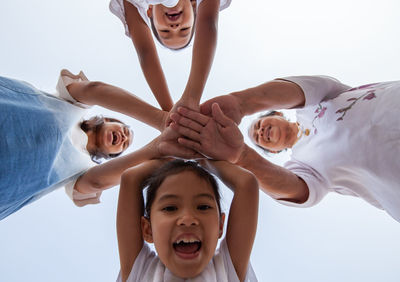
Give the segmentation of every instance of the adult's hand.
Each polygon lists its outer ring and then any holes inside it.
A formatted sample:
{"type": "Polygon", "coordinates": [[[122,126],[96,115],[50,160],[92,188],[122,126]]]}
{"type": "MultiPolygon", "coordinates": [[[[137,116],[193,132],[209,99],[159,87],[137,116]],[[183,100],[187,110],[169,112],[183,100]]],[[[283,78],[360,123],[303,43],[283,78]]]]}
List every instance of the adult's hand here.
{"type": "Polygon", "coordinates": [[[225,115],[232,120],[238,124],[240,124],[241,120],[242,119],[244,115],[241,110],[240,106],[240,102],[238,97],[234,95],[230,94],[227,95],[219,96],[209,100],[200,105],[200,112],[205,115],[210,116],[212,116],[212,104],[217,103],[221,109],[224,114],[225,115]]]}
{"type": "Polygon", "coordinates": [[[174,130],[170,127],[165,128],[161,135],[153,141],[154,150],[158,153],[158,157],[174,157],[179,158],[188,159],[205,158],[195,150],[186,147],[182,145],[177,142],[178,138],[182,136],[174,130]]]}
{"type": "Polygon", "coordinates": [[[164,119],[165,123],[165,127],[168,127],[171,123],[172,122],[171,115],[174,113],[178,113],[178,108],[180,107],[184,107],[198,112],[199,110],[199,103],[193,99],[188,98],[184,98],[189,95],[186,95],[176,102],[170,111],[167,115],[168,116],[164,119]]]}
{"type": "Polygon", "coordinates": [[[172,114],[171,117],[175,123],[171,124],[172,129],[176,130],[176,132],[186,137],[187,138],[178,138],[178,143],[188,148],[196,151],[207,157],[219,160],[225,160],[234,163],[238,162],[244,150],[245,145],[244,143],[243,136],[235,122],[229,118],[223,113],[218,104],[214,103],[211,108],[212,118],[195,111],[180,107],[178,110],[179,114],[172,114]]]}

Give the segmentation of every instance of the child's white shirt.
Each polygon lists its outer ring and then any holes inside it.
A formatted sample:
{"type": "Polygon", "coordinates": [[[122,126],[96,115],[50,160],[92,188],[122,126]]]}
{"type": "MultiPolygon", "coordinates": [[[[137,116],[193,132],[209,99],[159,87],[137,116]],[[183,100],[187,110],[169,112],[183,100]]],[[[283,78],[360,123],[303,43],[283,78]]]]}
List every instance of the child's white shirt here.
{"type": "MultiPolygon", "coordinates": [[[[200,275],[190,279],[179,278],[166,268],[154,251],[152,251],[146,243],[143,244],[143,248],[138,255],[134,263],[129,276],[126,282],[185,282],[183,281],[192,282],[239,282],[239,279],[234,268],[230,255],[227,244],[225,239],[223,239],[219,248],[212,259],[200,275]]],[[[252,268],[250,262],[244,282],[254,282],[258,281],[252,268]]],[[[122,282],[121,273],[117,277],[117,282],[122,282]]]]}
{"type": "MultiPolygon", "coordinates": [[[[125,0],[135,6],[144,21],[148,26],[151,30],[151,25],[150,20],[147,14],[147,11],[150,5],[154,5],[161,4],[167,7],[171,8],[177,5],[180,0],[125,0]]],[[[119,18],[122,22],[124,26],[125,30],[125,34],[130,38],[130,33],[126,21],[125,16],[125,12],[123,2],[124,0],[111,0],[109,6],[111,12],[119,18]]],[[[220,0],[220,11],[226,8],[231,4],[231,0],[220,0]]],[[[197,9],[199,6],[204,0],[197,0],[197,9]]]]}

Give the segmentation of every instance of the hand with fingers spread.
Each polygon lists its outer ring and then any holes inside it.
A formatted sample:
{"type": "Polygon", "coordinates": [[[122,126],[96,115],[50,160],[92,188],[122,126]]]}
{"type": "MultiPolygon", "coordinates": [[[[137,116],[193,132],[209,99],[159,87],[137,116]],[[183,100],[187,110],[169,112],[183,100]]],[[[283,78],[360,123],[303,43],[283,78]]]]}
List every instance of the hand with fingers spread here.
{"type": "Polygon", "coordinates": [[[179,114],[172,114],[171,118],[175,122],[171,124],[172,129],[176,130],[180,134],[186,137],[184,138],[178,138],[178,142],[186,147],[194,150],[210,158],[218,160],[225,160],[234,163],[238,162],[240,159],[245,147],[243,136],[235,122],[226,116],[223,113],[218,104],[214,103],[212,106],[212,118],[197,112],[181,107],[178,110],[179,114]]]}
{"type": "Polygon", "coordinates": [[[205,115],[210,116],[212,116],[212,104],[217,103],[221,109],[224,114],[225,115],[232,120],[237,124],[241,124],[240,123],[244,115],[241,110],[239,97],[236,96],[232,94],[228,94],[228,95],[219,96],[209,100],[200,105],[200,112],[205,115]]]}

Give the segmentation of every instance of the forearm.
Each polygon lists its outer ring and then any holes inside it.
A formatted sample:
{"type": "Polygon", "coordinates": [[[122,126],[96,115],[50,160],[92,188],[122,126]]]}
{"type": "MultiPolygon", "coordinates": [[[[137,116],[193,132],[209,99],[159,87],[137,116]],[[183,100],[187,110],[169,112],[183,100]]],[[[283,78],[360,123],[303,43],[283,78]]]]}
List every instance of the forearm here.
{"type": "Polygon", "coordinates": [[[125,156],[119,157],[102,164],[96,166],[90,169],[82,176],[77,181],[74,188],[82,193],[91,193],[95,191],[104,190],[119,184],[122,173],[127,169],[148,160],[159,157],[158,150],[156,147],[156,139],[140,149],[125,156]]]}
{"type": "Polygon", "coordinates": [[[240,159],[236,164],[252,172],[256,177],[262,190],[273,198],[281,200],[286,200],[298,203],[304,203],[308,198],[308,187],[304,181],[292,172],[280,166],[278,166],[268,161],[261,156],[253,149],[246,145],[240,159]]]}
{"type": "Polygon", "coordinates": [[[145,102],[136,96],[120,88],[100,82],[77,82],[69,85],[67,88],[70,94],[78,101],[89,105],[98,105],[111,110],[125,114],[143,122],[161,131],[164,125],[164,120],[167,113],[160,110],[145,102]]]}
{"type": "Polygon", "coordinates": [[[153,51],[147,50],[141,54],[138,52],[140,64],[144,75],[147,82],[156,99],[162,110],[166,111],[170,111],[173,105],[173,103],[168,87],[165,76],[162,69],[159,59],[154,46],[151,47],[155,49],[153,51]]]}
{"type": "Polygon", "coordinates": [[[296,84],[291,82],[280,80],[274,80],[255,87],[229,94],[236,97],[240,106],[240,110],[243,115],[250,115],[262,111],[277,109],[289,109],[303,106],[305,101],[305,97],[301,88],[296,84]]]}
{"type": "MultiPolygon", "coordinates": [[[[218,12],[211,17],[211,19],[198,19],[198,24],[196,27],[196,35],[195,37],[192,55],[192,61],[190,73],[188,81],[182,97],[184,99],[190,99],[197,104],[199,104],[213,61],[217,43],[218,12]]],[[[205,2],[200,5],[206,4],[205,2]]]]}

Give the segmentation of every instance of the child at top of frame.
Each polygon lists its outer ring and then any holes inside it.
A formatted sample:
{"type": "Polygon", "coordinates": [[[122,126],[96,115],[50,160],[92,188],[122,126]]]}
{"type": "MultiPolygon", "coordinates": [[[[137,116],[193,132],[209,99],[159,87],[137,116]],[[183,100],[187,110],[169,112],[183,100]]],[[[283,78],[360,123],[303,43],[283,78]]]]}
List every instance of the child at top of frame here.
{"type": "Polygon", "coordinates": [[[258,185],[254,176],[249,172],[227,162],[207,162],[208,169],[213,170],[235,193],[231,204],[225,238],[221,242],[217,251],[218,238],[222,238],[225,214],[221,212],[218,186],[213,176],[196,163],[177,160],[169,162],[160,167],[164,161],[154,160],[127,170],[122,176],[117,215],[117,231],[121,270],[117,281],[230,281],[257,281],[249,261],[257,225],[258,201],[258,185]],[[142,189],[147,188],[146,204],[144,208],[142,189]],[[150,250],[147,243],[153,243],[158,254],[150,250]]]}
{"type": "Polygon", "coordinates": [[[173,50],[183,49],[189,45],[195,32],[197,34],[194,42],[192,58],[192,65],[188,82],[182,97],[199,101],[211,67],[216,47],[218,16],[219,10],[227,8],[232,0],[111,0],[110,5],[111,12],[121,19],[124,25],[126,35],[131,37],[139,58],[142,70],[151,89],[162,109],[168,111],[172,108],[173,103],[169,91],[160,63],[152,35],[150,29],[161,45],[173,50]]]}

